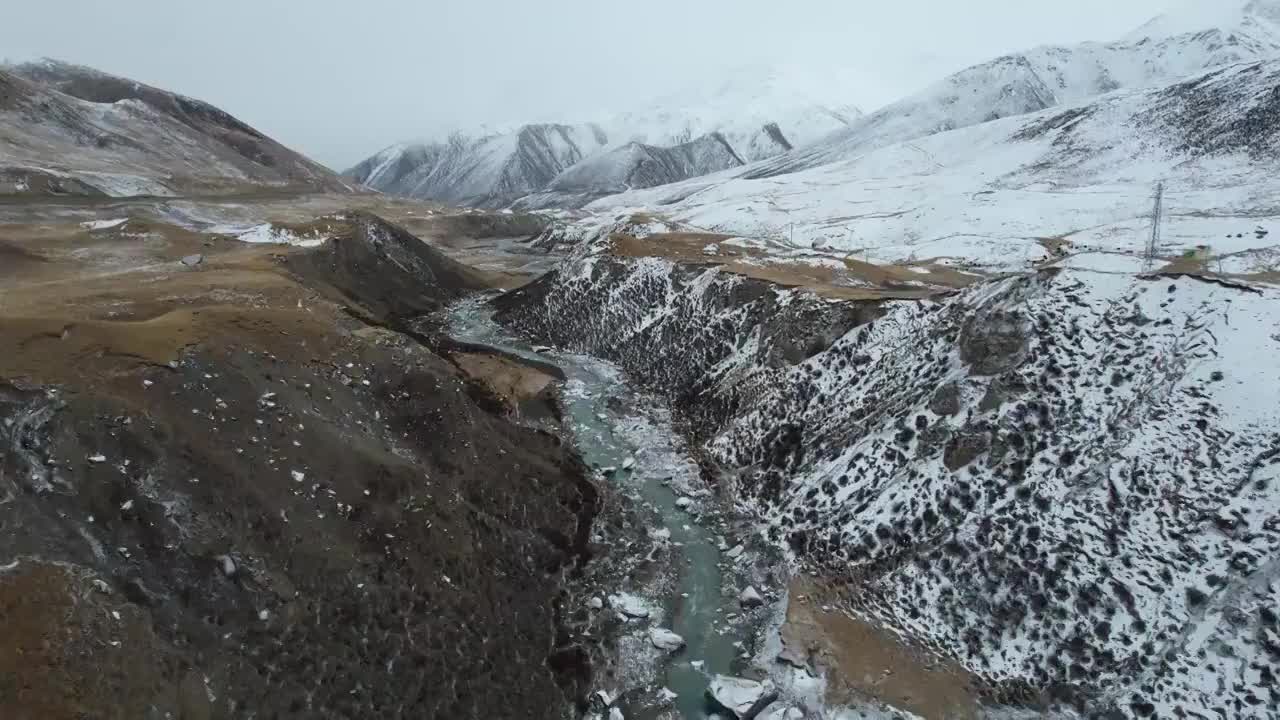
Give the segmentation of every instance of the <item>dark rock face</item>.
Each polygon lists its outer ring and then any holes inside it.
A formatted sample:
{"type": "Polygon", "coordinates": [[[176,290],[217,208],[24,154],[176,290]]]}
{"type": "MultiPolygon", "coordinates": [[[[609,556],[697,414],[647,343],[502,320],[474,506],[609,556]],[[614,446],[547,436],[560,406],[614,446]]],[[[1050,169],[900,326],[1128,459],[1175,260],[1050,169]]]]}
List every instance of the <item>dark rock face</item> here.
{"type": "MultiPolygon", "coordinates": [[[[1269,679],[1280,673],[1280,655],[1259,639],[1278,632],[1258,610],[1273,602],[1280,534],[1274,498],[1280,473],[1274,402],[1236,396],[1221,380],[1257,365],[1238,349],[1280,343],[1273,324],[1276,298],[1190,280],[1174,282],[1175,293],[1150,280],[1056,271],[1000,280],[938,302],[834,303],[656,259],[624,260],[587,248],[551,276],[496,300],[500,319],[542,340],[608,357],[672,400],[709,467],[733,476],[738,500],[755,509],[773,541],[788,544],[809,567],[846,586],[849,605],[990,679],[989,697],[1072,706],[1089,715],[1142,716],[1179,705],[1210,714],[1251,716],[1256,708],[1280,701],[1269,679]],[[1198,650],[1184,641],[1192,632],[1211,639],[1198,650]],[[827,331],[838,337],[796,353],[827,331]],[[1226,649],[1205,663],[1206,647],[1226,649]]],[[[1244,382],[1273,399],[1275,386],[1254,372],[1244,382]]]]}
{"type": "Polygon", "coordinates": [[[1280,150],[1280,64],[1273,62],[1254,62],[1224,68],[1163,90],[1152,109],[1143,120],[1166,131],[1179,142],[1178,149],[1192,155],[1210,155],[1243,152],[1258,160],[1273,158],[1280,150]]]}
{"type": "Polygon", "coordinates": [[[1028,328],[1025,319],[1014,313],[996,312],[974,316],[965,326],[960,337],[960,355],[962,360],[971,366],[971,372],[976,375],[997,375],[1017,367],[1022,360],[1028,345],[1028,328]]]}

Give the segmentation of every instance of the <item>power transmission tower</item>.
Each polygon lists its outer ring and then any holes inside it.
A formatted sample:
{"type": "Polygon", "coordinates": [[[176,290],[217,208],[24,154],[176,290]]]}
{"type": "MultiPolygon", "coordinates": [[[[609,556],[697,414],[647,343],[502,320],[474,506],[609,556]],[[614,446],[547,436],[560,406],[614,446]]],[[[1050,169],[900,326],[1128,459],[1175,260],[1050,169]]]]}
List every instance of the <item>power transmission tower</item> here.
{"type": "Polygon", "coordinates": [[[1155,189],[1151,231],[1144,257],[1144,272],[1150,272],[1153,267],[1156,253],[1160,240],[1160,232],[1162,217],[1162,211],[1164,184],[1160,181],[1155,189]]]}

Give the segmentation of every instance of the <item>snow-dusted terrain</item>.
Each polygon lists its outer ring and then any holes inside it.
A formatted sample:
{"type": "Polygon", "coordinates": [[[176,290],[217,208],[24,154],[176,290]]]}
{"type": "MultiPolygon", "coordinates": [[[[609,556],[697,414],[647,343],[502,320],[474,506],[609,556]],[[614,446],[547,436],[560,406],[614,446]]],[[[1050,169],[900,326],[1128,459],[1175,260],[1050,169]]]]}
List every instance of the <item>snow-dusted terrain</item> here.
{"type": "Polygon", "coordinates": [[[661,147],[634,142],[590,157],[563,171],[542,190],[519,199],[514,206],[523,209],[552,208],[578,208],[600,197],[623,192],[635,188],[646,188],[667,184],[744,164],[729,141],[718,131],[672,147],[661,147]]]}
{"type": "Polygon", "coordinates": [[[940,301],[879,303],[835,302],[726,273],[655,258],[614,258],[603,240],[585,242],[562,268],[501,300],[501,319],[542,341],[608,358],[669,397],[690,422],[745,512],[759,518],[768,537],[791,548],[798,561],[843,585],[848,609],[964,665],[990,685],[989,699],[1080,707],[1121,717],[1198,713],[1223,717],[1265,717],[1280,699],[1273,680],[1280,667],[1280,496],[1279,294],[1273,287],[1235,287],[1204,280],[1136,276],[1122,268],[1054,268],[986,283],[940,301]]]}
{"type": "Polygon", "coordinates": [[[1157,86],[1216,67],[1280,55],[1280,14],[1274,0],[1198,0],[1150,22],[1124,40],[1107,43],[1088,42],[1070,46],[1044,46],[997,58],[955,73],[923,91],[886,106],[807,148],[745,170],[744,177],[762,177],[790,172],[855,157],[881,147],[994,120],[1074,104],[1119,89],[1157,86]],[[1203,10],[1212,5],[1212,14],[1203,10]]]}
{"type": "MultiPolygon", "coordinates": [[[[707,230],[826,248],[876,263],[931,259],[995,269],[1024,268],[1049,256],[1043,240],[1068,241],[1071,249],[1143,254],[1150,229],[1156,183],[1166,185],[1160,257],[1176,256],[1206,245],[1213,256],[1228,256],[1280,242],[1280,177],[1276,158],[1280,148],[1280,59],[1234,64],[1154,89],[1117,91],[1077,105],[994,121],[893,145],[846,160],[780,176],[758,179],[711,177],[643,191],[635,191],[599,200],[587,209],[607,213],[641,208],[707,230]]],[[[1242,272],[1274,269],[1274,263],[1261,257],[1242,272]]]]}
{"type": "Polygon", "coordinates": [[[862,113],[848,100],[828,101],[827,97],[855,91],[837,82],[817,90],[809,74],[794,70],[752,68],[735,73],[712,86],[661,98],[640,110],[601,115],[581,124],[536,123],[498,131],[458,133],[446,140],[399,144],[386,148],[345,173],[353,181],[388,193],[467,205],[502,207],[528,194],[550,191],[527,205],[578,205],[602,194],[694,177],[784,153],[848,125],[862,113]],[[572,174],[573,167],[587,158],[595,161],[591,168],[572,174]]]}
{"type": "Polygon", "coordinates": [[[469,206],[502,207],[523,196],[543,188],[561,172],[606,147],[609,139],[604,130],[593,124],[529,124],[509,132],[474,137],[458,134],[441,143],[406,143],[387,148],[348,171],[345,175],[354,182],[391,194],[469,206]]]}
{"type": "Polygon", "coordinates": [[[108,196],[169,195],[193,193],[240,191],[264,187],[287,187],[346,192],[348,188],[335,174],[290,150],[224,112],[206,103],[80,66],[49,60],[0,68],[0,194],[71,194],[108,196]]]}
{"type": "Polygon", "coordinates": [[[802,568],[823,577],[849,612],[977,675],[983,704],[1058,716],[1270,718],[1280,702],[1280,319],[1280,1],[1232,0],[1172,11],[1116,43],[1037,49],[972,68],[803,149],[708,176],[604,198],[585,207],[592,215],[546,232],[538,245],[574,248],[558,270],[497,301],[500,320],[542,342],[614,360],[639,382],[667,396],[707,458],[722,491],[802,568]],[[987,278],[923,301],[833,299],[772,284],[719,259],[724,246],[757,250],[752,263],[816,254],[829,258],[838,276],[849,260],[916,270],[947,264],[984,271],[987,278]],[[1149,252],[1157,185],[1163,185],[1158,244],[1149,252]],[[689,258],[688,243],[707,242],[703,257],[689,258]]]}
{"type": "Polygon", "coordinates": [[[1280,3],[1273,0],[1230,0],[1188,6],[1155,19],[1122,41],[1036,49],[966,69],[917,94],[890,105],[809,146],[766,161],[655,188],[637,189],[595,201],[587,210],[612,215],[638,209],[700,228],[780,244],[825,248],[866,261],[895,263],[933,259],[995,269],[1014,269],[1043,261],[1050,254],[1046,244],[1066,241],[1073,250],[1142,253],[1149,233],[1157,183],[1166,184],[1160,256],[1193,252],[1200,245],[1240,273],[1275,269],[1270,255],[1252,249],[1274,245],[1277,234],[1277,69],[1280,56],[1280,3]],[[1270,242],[1258,243],[1258,232],[1269,233],[1270,242]]]}

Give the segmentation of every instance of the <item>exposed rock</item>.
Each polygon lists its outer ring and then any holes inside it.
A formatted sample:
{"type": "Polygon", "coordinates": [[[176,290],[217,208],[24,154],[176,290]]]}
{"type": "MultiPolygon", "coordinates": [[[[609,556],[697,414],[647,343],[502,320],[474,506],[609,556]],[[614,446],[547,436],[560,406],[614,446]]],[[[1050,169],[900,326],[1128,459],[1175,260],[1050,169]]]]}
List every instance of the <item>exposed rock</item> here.
{"type": "Polygon", "coordinates": [[[751,720],[777,699],[779,694],[770,684],[729,676],[717,675],[712,679],[706,695],[720,709],[728,711],[741,720],[751,720]]]}
{"type": "Polygon", "coordinates": [[[651,612],[649,608],[644,605],[642,599],[632,595],[616,595],[610,597],[610,602],[612,606],[629,619],[646,619],[650,617],[651,612]]]}
{"type": "Polygon", "coordinates": [[[604,713],[612,706],[616,699],[615,697],[605,690],[597,690],[591,694],[590,701],[590,706],[593,711],[597,713],[604,713]]]}
{"type": "Polygon", "coordinates": [[[973,375],[996,375],[1015,368],[1021,361],[1027,350],[1029,340],[1027,324],[1023,316],[1015,312],[995,311],[974,316],[965,326],[961,333],[960,346],[960,358],[969,365],[973,375]]]}
{"type": "Polygon", "coordinates": [[[936,414],[942,416],[954,416],[960,412],[960,388],[957,383],[953,382],[939,387],[930,400],[929,409],[936,414]]]}
{"type": "Polygon", "coordinates": [[[981,454],[987,451],[990,445],[990,439],[988,434],[979,432],[966,432],[954,436],[948,443],[944,451],[943,460],[945,467],[954,472],[968,465],[981,454]]]}
{"type": "Polygon", "coordinates": [[[740,605],[745,608],[753,608],[761,606],[765,603],[764,599],[754,587],[748,586],[739,594],[738,599],[740,605]]]}
{"type": "Polygon", "coordinates": [[[681,636],[665,628],[652,628],[649,633],[651,642],[656,648],[669,652],[677,651],[684,647],[685,641],[681,636]]]}

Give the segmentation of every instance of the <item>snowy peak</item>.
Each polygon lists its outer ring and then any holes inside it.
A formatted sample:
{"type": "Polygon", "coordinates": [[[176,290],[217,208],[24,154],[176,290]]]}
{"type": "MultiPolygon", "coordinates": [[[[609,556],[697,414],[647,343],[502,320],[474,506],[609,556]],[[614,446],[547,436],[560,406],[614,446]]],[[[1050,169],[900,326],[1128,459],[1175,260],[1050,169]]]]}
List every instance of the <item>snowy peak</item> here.
{"type": "Polygon", "coordinates": [[[1280,0],[1185,0],[1179,5],[1146,23],[1125,37],[1126,41],[1136,42],[1145,39],[1158,39],[1216,30],[1228,33],[1241,33],[1260,41],[1269,42],[1280,47],[1280,0]]]}
{"type": "Polygon", "coordinates": [[[964,69],[915,94],[887,106],[812,145],[744,169],[745,178],[769,177],[855,157],[892,144],[1005,118],[1081,102],[1121,89],[1154,87],[1213,68],[1280,55],[1280,34],[1271,34],[1270,20],[1280,0],[1255,1],[1238,6],[1237,12],[1206,16],[1202,7],[1196,18],[1172,14],[1148,23],[1142,37],[1110,43],[1084,43],[1068,46],[1043,46],[1005,56],[964,69]],[[1228,29],[1203,26],[1213,18],[1224,22],[1228,29]],[[1196,30],[1164,37],[1160,34],[1194,26],[1196,30]]]}
{"type": "Polygon", "coordinates": [[[741,166],[744,162],[726,138],[718,131],[672,147],[662,147],[633,142],[592,156],[560,173],[544,191],[528,195],[516,203],[521,209],[563,208],[578,208],[601,197],[638,188],[650,188],[741,166]]]}
{"type": "Polygon", "coordinates": [[[526,195],[539,194],[541,203],[555,197],[577,203],[630,188],[675,181],[781,155],[850,125],[863,114],[853,103],[826,99],[851,93],[861,86],[862,79],[825,68],[821,75],[789,69],[751,67],[739,70],[693,91],[663,96],[642,109],[599,116],[592,122],[577,124],[538,123],[492,132],[456,134],[446,142],[400,144],[387,148],[345,173],[355,181],[385,192],[461,204],[500,207],[526,195]],[[582,161],[600,155],[598,161],[578,172],[568,174],[552,188],[552,181],[582,161]],[[592,180],[604,183],[596,188],[583,185],[592,180]]]}
{"type": "Polygon", "coordinates": [[[394,185],[418,168],[430,162],[439,152],[441,146],[418,143],[399,143],[383,150],[348,170],[343,174],[359,184],[374,188],[388,187],[394,185]]]}
{"type": "Polygon", "coordinates": [[[750,162],[777,155],[792,148],[808,144],[853,122],[864,113],[843,94],[851,94],[866,83],[865,78],[852,72],[830,69],[821,74],[793,67],[749,66],[738,70],[694,90],[658,97],[644,109],[619,113],[600,119],[600,124],[609,129],[614,144],[631,141],[660,146],[674,146],[714,132],[720,132],[743,159],[750,162]]]}
{"type": "Polygon", "coordinates": [[[509,132],[474,137],[458,134],[441,143],[407,143],[389,147],[347,171],[345,175],[356,182],[387,193],[464,205],[499,207],[544,187],[562,171],[605,147],[608,137],[600,127],[591,124],[575,125],[545,123],[525,125],[509,132]]]}

